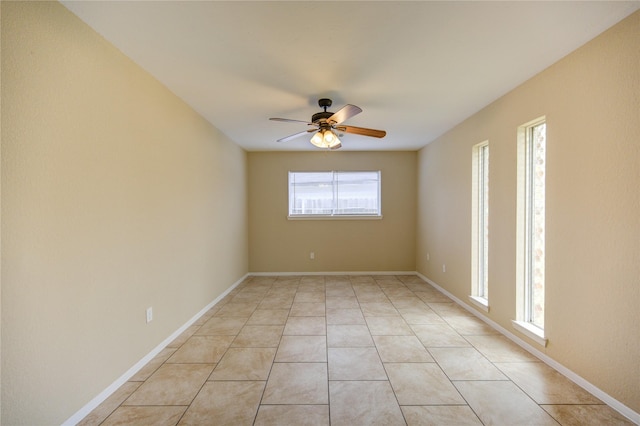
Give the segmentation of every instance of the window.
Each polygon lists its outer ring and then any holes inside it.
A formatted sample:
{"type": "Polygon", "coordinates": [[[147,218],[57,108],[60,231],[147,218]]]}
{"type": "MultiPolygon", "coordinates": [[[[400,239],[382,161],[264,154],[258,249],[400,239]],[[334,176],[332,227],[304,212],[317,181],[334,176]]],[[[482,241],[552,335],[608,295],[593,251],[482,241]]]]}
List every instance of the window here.
{"type": "Polygon", "coordinates": [[[488,256],[489,216],[489,142],[483,142],[473,147],[472,175],[473,173],[472,190],[472,295],[472,301],[484,309],[488,309],[488,256]]]}
{"type": "Polygon", "coordinates": [[[381,217],[380,186],[380,171],[331,171],[327,172],[289,172],[289,218],[302,217],[381,217]]]}
{"type": "Polygon", "coordinates": [[[545,175],[546,153],[546,123],[544,117],[521,127],[519,131],[518,203],[518,310],[518,321],[524,323],[525,327],[539,337],[544,337],[545,303],[545,175]]]}

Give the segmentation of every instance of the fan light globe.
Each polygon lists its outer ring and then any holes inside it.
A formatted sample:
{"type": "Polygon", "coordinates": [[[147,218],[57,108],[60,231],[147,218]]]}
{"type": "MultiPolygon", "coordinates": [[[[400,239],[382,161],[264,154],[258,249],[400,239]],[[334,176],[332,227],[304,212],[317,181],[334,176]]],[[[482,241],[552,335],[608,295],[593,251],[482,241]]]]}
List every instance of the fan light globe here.
{"type": "Polygon", "coordinates": [[[321,130],[314,134],[310,141],[313,145],[319,148],[323,148],[336,149],[341,147],[341,143],[339,139],[335,133],[329,129],[321,130]]]}
{"type": "Polygon", "coordinates": [[[321,132],[320,131],[316,133],[315,133],[313,137],[311,138],[310,142],[317,147],[322,148],[324,147],[323,142],[323,137],[321,132]]]}
{"type": "Polygon", "coordinates": [[[334,142],[335,136],[331,130],[325,130],[323,137],[324,141],[325,142],[327,146],[329,146],[334,142]]]}
{"type": "Polygon", "coordinates": [[[329,149],[337,149],[341,147],[341,142],[337,136],[338,135],[333,134],[333,140],[328,146],[329,149]]]}

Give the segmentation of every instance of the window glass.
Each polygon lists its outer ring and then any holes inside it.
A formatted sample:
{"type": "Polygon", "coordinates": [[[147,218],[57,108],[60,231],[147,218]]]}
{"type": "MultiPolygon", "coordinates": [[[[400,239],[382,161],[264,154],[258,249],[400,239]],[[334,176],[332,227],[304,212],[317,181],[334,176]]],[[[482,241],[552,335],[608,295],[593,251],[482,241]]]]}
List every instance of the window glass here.
{"type": "Polygon", "coordinates": [[[380,171],[351,172],[343,171],[331,172],[289,172],[289,216],[380,216],[380,171]]]}
{"type": "Polygon", "coordinates": [[[527,170],[526,175],[526,226],[525,293],[527,298],[525,309],[528,321],[540,328],[544,328],[545,285],[545,173],[546,141],[546,123],[542,122],[528,128],[527,134],[526,161],[527,170]]]}

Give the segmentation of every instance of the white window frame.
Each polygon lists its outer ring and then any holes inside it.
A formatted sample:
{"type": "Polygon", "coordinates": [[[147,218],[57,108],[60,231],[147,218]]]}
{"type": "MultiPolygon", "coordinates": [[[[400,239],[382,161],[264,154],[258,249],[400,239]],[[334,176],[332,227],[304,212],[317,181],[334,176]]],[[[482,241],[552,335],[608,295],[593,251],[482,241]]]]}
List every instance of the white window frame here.
{"type": "Polygon", "coordinates": [[[489,141],[485,141],[473,146],[472,153],[472,264],[471,290],[470,301],[479,308],[487,312],[489,311],[488,290],[488,237],[485,232],[489,220],[488,207],[489,141]]]}
{"type": "Polygon", "coordinates": [[[327,171],[289,171],[288,176],[288,220],[359,220],[382,219],[382,204],[381,193],[382,179],[380,170],[373,170],[327,171]],[[292,192],[292,177],[296,174],[303,174],[306,173],[317,173],[332,174],[331,178],[332,186],[330,190],[332,194],[334,203],[333,202],[332,213],[328,214],[302,214],[293,212],[293,203],[295,198],[292,192]],[[353,214],[336,212],[336,205],[335,203],[338,198],[340,184],[337,178],[339,174],[349,174],[351,173],[355,174],[362,173],[375,173],[377,176],[377,213],[365,214],[361,213],[353,214]]]}
{"type": "MultiPolygon", "coordinates": [[[[533,310],[532,289],[533,282],[532,273],[533,258],[532,247],[533,224],[532,220],[534,199],[533,192],[534,181],[533,172],[533,129],[542,124],[547,124],[544,116],[519,126],[517,135],[518,151],[517,184],[517,243],[516,254],[517,258],[516,271],[516,319],[512,322],[514,327],[540,345],[546,346],[548,341],[545,335],[544,327],[534,323],[532,311],[533,310]]],[[[545,158],[546,156],[546,137],[547,129],[545,126],[545,158]]]]}

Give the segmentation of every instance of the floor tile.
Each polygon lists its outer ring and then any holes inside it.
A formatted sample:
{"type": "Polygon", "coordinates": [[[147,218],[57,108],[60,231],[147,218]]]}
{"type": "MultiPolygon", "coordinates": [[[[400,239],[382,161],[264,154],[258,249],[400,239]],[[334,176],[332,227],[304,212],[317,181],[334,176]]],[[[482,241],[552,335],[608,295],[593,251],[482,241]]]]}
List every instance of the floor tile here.
{"type": "Polygon", "coordinates": [[[284,335],[326,335],[326,322],[325,317],[289,317],[285,326],[284,335]]]}
{"type": "Polygon", "coordinates": [[[421,299],[412,294],[410,296],[402,297],[403,296],[394,297],[390,297],[391,303],[397,308],[418,308],[427,309],[431,310],[427,306],[421,299]]]}
{"type": "Polygon", "coordinates": [[[383,367],[382,363],[375,347],[369,348],[328,348],[329,380],[387,380],[387,376],[383,367]]]}
{"type": "Polygon", "coordinates": [[[328,275],[330,276],[325,276],[325,284],[328,285],[333,284],[337,284],[335,283],[341,284],[346,283],[350,285],[352,276],[348,275],[328,275]]]}
{"type": "Polygon", "coordinates": [[[351,309],[360,309],[360,306],[356,297],[330,297],[326,296],[326,308],[328,309],[332,308],[351,309]]]}
{"type": "Polygon", "coordinates": [[[367,316],[366,319],[367,324],[372,335],[396,335],[394,336],[406,335],[410,336],[414,335],[413,331],[401,316],[367,316]]]}
{"type": "Polygon", "coordinates": [[[233,336],[237,335],[248,319],[242,318],[235,318],[213,317],[199,328],[195,334],[196,335],[231,335],[233,336]]]}
{"type": "Polygon", "coordinates": [[[265,347],[270,347],[277,348],[281,338],[284,328],[282,325],[247,325],[244,326],[231,345],[231,347],[252,347],[256,348],[265,347]]]}
{"type": "Polygon", "coordinates": [[[552,425],[557,426],[557,422],[546,412],[513,383],[509,381],[458,381],[453,383],[474,411],[485,425],[552,425]]]}
{"type": "Polygon", "coordinates": [[[415,292],[418,291],[423,291],[426,289],[431,289],[435,290],[431,285],[427,283],[417,276],[409,276],[405,277],[399,278],[408,288],[415,292]]]}
{"type": "Polygon", "coordinates": [[[234,338],[233,336],[224,336],[198,335],[193,336],[172,355],[167,361],[167,363],[207,363],[211,364],[216,363],[221,359],[223,354],[227,350],[234,338]]]}
{"type": "Polygon", "coordinates": [[[597,426],[606,425],[611,426],[634,425],[634,423],[617,412],[607,405],[542,405],[542,408],[546,411],[561,424],[564,426],[597,426]]]}
{"type": "Polygon", "coordinates": [[[360,425],[383,426],[406,425],[401,411],[389,382],[385,381],[329,381],[330,405],[330,417],[332,426],[349,426],[360,425]]]}
{"type": "Polygon", "coordinates": [[[289,316],[325,316],[325,312],[326,310],[324,302],[293,302],[289,316]]]}
{"type": "Polygon", "coordinates": [[[309,275],[307,276],[302,276],[300,279],[300,284],[303,285],[308,285],[323,284],[324,286],[325,281],[325,277],[322,275],[309,275]]]}
{"type": "Polygon", "coordinates": [[[274,283],[277,279],[277,277],[269,276],[254,276],[249,278],[249,280],[244,282],[243,284],[260,285],[270,285],[274,283]]]}
{"type": "Polygon", "coordinates": [[[366,324],[362,311],[358,308],[352,309],[327,308],[326,313],[326,320],[327,324],[354,325],[359,324],[363,325],[366,324]]]}
{"type": "Polygon", "coordinates": [[[412,291],[405,287],[399,287],[395,288],[383,288],[383,291],[388,298],[393,301],[395,299],[403,297],[408,297],[415,298],[419,300],[412,291]]]}
{"type": "Polygon", "coordinates": [[[204,364],[164,364],[125,401],[122,405],[189,405],[200,389],[213,369],[214,365],[204,364]]]}
{"type": "Polygon", "coordinates": [[[262,400],[262,404],[286,404],[290,405],[301,404],[328,404],[328,396],[327,363],[274,363],[272,368],[262,400]]]}
{"type": "Polygon", "coordinates": [[[353,290],[349,285],[349,287],[333,288],[327,287],[326,290],[326,297],[352,297],[356,296],[353,290]]]}
{"type": "Polygon", "coordinates": [[[464,336],[469,335],[484,335],[499,334],[496,330],[492,328],[480,319],[469,316],[456,315],[454,316],[449,316],[445,317],[445,321],[455,330],[460,334],[464,336]]]}
{"type": "Polygon", "coordinates": [[[452,328],[446,324],[415,324],[410,326],[426,348],[437,347],[466,347],[470,346],[469,342],[462,337],[452,328]]]}
{"type": "Polygon", "coordinates": [[[476,336],[466,336],[466,340],[492,362],[496,363],[503,362],[539,362],[539,360],[529,353],[512,342],[507,338],[501,335],[480,335],[476,336]]]}
{"type": "Polygon", "coordinates": [[[349,277],[348,278],[352,284],[375,284],[375,281],[372,275],[354,275],[349,277]]]}
{"type": "Polygon", "coordinates": [[[369,330],[366,325],[327,325],[327,343],[328,347],[368,347],[375,346],[369,330]]]}
{"type": "Polygon", "coordinates": [[[368,316],[399,316],[399,313],[396,309],[391,302],[364,302],[360,301],[360,306],[365,317],[368,316]]]}
{"type": "Polygon", "coordinates": [[[299,285],[299,282],[285,282],[275,281],[267,293],[267,295],[270,295],[278,293],[282,290],[287,294],[295,294],[299,285]]]}
{"type": "Polygon", "coordinates": [[[423,286],[427,285],[419,276],[415,275],[396,275],[396,278],[402,282],[409,287],[410,284],[420,284],[418,285],[423,286]]]}
{"type": "Polygon", "coordinates": [[[386,295],[382,291],[370,292],[360,292],[356,291],[356,296],[359,303],[390,303],[390,302],[386,295]]]}
{"type": "Polygon", "coordinates": [[[399,307],[398,311],[408,324],[446,324],[445,320],[432,310],[430,308],[410,307],[399,307]]]}
{"type": "Polygon", "coordinates": [[[381,359],[383,363],[390,362],[434,362],[434,360],[421,343],[415,336],[372,336],[381,359]]]}
{"type": "Polygon", "coordinates": [[[308,426],[329,426],[329,405],[260,405],[254,426],[280,426],[285,425],[308,426]]]}
{"type": "Polygon", "coordinates": [[[224,305],[214,316],[217,317],[242,317],[246,318],[250,317],[254,310],[257,308],[258,304],[257,302],[243,302],[237,303],[231,302],[224,305]]]}
{"type": "Polygon", "coordinates": [[[144,406],[140,407],[136,406],[122,406],[113,412],[102,424],[103,426],[137,425],[172,426],[176,424],[187,408],[186,406],[153,406],[155,407],[144,406]]]}
{"type": "Polygon", "coordinates": [[[294,299],[294,303],[315,302],[320,302],[325,303],[325,291],[320,291],[306,292],[298,290],[296,294],[294,299]]]}
{"type": "Polygon", "coordinates": [[[456,303],[454,303],[448,298],[443,302],[427,302],[428,306],[440,315],[443,316],[473,316],[473,314],[462,307],[456,303]]]}
{"type": "Polygon", "coordinates": [[[214,309],[216,310],[212,312],[212,308],[210,310],[206,312],[198,318],[193,322],[192,326],[200,326],[202,325],[210,319],[219,309],[214,309]]]}
{"type": "Polygon", "coordinates": [[[525,363],[496,363],[496,367],[504,373],[520,388],[539,404],[602,404],[600,400],[593,396],[585,390],[542,362],[527,362],[525,363]]]}
{"type": "Polygon", "coordinates": [[[287,275],[289,276],[283,276],[277,277],[275,283],[274,281],[273,285],[299,285],[302,278],[301,276],[291,275],[287,275]]]}
{"type": "Polygon", "coordinates": [[[208,380],[251,380],[258,381],[267,379],[276,352],[276,348],[229,348],[210,376],[208,380]]]}
{"type": "Polygon", "coordinates": [[[266,293],[258,292],[250,292],[244,293],[240,292],[231,299],[230,303],[259,303],[264,297],[266,293]]]}
{"type": "Polygon", "coordinates": [[[438,406],[402,406],[401,408],[407,422],[407,426],[482,426],[482,423],[468,405],[440,405],[438,406]]]}
{"type": "Polygon", "coordinates": [[[508,378],[480,353],[473,347],[467,348],[430,348],[429,351],[450,380],[508,380],[508,378]]]}
{"type": "Polygon", "coordinates": [[[126,382],[83,419],[79,422],[77,426],[86,426],[99,425],[115,410],[141,385],[141,382],[128,381],[130,382],[126,382]]]}
{"type": "Polygon", "coordinates": [[[137,381],[141,382],[147,380],[176,350],[177,349],[168,347],[164,349],[150,361],[133,376],[129,380],[130,382],[137,381]]]}
{"type": "Polygon", "coordinates": [[[396,276],[392,275],[373,275],[373,277],[377,284],[381,286],[382,287],[386,285],[402,285],[402,283],[396,276]]]}
{"type": "Polygon", "coordinates": [[[283,325],[285,324],[289,314],[289,309],[256,309],[246,323],[246,325],[283,325]]]}
{"type": "Polygon", "coordinates": [[[389,379],[400,405],[439,405],[466,404],[463,398],[437,364],[433,363],[385,363],[384,367],[388,375],[389,379]]]}
{"type": "Polygon", "coordinates": [[[265,385],[265,381],[207,381],[180,421],[179,425],[199,425],[215,423],[217,425],[252,425],[258,409],[265,385]]]}
{"type": "Polygon", "coordinates": [[[422,291],[414,291],[417,297],[418,297],[422,300],[427,303],[436,303],[441,302],[446,303],[452,301],[448,297],[438,291],[434,289],[430,290],[426,289],[422,291]]]}
{"type": "Polygon", "coordinates": [[[294,299],[294,295],[267,295],[259,304],[257,309],[290,309],[294,299]]]}
{"type": "Polygon", "coordinates": [[[189,327],[175,339],[170,343],[167,346],[167,348],[177,348],[179,347],[195,333],[201,328],[193,325],[189,327]]]}
{"type": "Polygon", "coordinates": [[[325,336],[282,336],[282,338],[275,357],[275,362],[327,362],[327,345],[325,336]]]}

